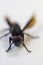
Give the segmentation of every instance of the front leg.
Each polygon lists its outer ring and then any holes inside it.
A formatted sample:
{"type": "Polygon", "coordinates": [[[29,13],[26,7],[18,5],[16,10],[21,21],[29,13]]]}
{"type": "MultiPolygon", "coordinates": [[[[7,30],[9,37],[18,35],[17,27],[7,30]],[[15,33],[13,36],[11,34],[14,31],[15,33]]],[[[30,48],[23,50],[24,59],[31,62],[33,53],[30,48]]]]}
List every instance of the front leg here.
{"type": "Polygon", "coordinates": [[[9,37],[9,48],[5,51],[8,52],[11,48],[12,42],[11,44],[12,39],[13,38],[9,37]]]}

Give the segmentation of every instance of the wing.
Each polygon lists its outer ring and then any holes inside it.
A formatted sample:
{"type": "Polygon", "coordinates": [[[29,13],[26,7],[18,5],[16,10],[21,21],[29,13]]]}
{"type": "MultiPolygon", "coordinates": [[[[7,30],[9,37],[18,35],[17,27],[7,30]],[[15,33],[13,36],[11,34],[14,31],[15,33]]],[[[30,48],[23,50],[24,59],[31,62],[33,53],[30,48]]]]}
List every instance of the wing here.
{"type": "Polygon", "coordinates": [[[32,17],[27,23],[23,29],[24,32],[25,29],[32,28],[30,27],[34,26],[35,22],[36,24],[36,20],[35,16],[32,16],[32,17]]]}

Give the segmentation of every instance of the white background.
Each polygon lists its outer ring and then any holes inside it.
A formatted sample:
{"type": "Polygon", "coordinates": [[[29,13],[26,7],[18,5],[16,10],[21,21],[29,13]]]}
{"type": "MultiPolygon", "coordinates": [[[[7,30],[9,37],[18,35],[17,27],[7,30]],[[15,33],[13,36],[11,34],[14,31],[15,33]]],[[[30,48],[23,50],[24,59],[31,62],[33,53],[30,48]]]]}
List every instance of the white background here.
{"type": "MultiPolygon", "coordinates": [[[[5,24],[4,16],[8,15],[11,19],[12,21],[16,20],[20,25],[22,29],[23,28],[27,22],[28,19],[29,21],[29,19],[33,13],[34,15],[35,13],[37,21],[36,25],[32,28],[26,31],[28,32],[28,33],[34,36],[39,36],[39,38],[37,39],[30,39],[25,41],[25,43],[28,49],[33,51],[29,54],[27,51],[26,51],[24,47],[20,48],[15,47],[13,46],[11,51],[7,53],[4,51],[9,47],[8,40],[9,42],[8,38],[9,40],[9,36],[5,38],[0,40],[0,65],[43,65],[43,0],[0,0],[0,31],[3,30],[3,29],[8,27],[6,23],[5,24]]],[[[28,39],[27,36],[26,39],[28,39]]]]}

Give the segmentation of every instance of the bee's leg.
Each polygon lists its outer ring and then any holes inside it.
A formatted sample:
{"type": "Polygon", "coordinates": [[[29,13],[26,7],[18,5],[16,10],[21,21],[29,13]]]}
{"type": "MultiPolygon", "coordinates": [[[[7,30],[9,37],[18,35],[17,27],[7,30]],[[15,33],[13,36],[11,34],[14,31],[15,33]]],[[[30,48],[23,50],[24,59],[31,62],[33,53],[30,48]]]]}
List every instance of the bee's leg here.
{"type": "Polygon", "coordinates": [[[23,33],[31,38],[35,39],[36,38],[40,38],[37,36],[33,36],[29,34],[25,33],[23,33]]]}
{"type": "Polygon", "coordinates": [[[9,48],[5,51],[8,52],[11,48],[12,42],[11,44],[12,39],[13,38],[9,37],[9,48]]]}
{"type": "Polygon", "coordinates": [[[23,47],[27,50],[28,53],[31,53],[31,51],[29,51],[24,43],[24,33],[23,35],[23,39],[22,43],[23,47]]]}
{"type": "Polygon", "coordinates": [[[27,51],[27,52],[31,53],[31,51],[29,51],[24,43],[22,43],[24,47],[27,51]]]}

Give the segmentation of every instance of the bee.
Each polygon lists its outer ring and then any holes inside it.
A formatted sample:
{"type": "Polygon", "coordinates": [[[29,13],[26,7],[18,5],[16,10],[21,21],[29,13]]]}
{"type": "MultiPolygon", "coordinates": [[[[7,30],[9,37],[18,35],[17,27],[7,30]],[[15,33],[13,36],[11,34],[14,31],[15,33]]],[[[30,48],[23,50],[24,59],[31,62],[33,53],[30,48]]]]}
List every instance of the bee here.
{"type": "Polygon", "coordinates": [[[13,44],[18,47],[22,44],[27,51],[28,52],[30,53],[31,51],[28,50],[24,42],[24,35],[26,35],[32,38],[36,38],[36,37],[29,35],[31,34],[24,33],[25,30],[32,27],[32,25],[33,27],[36,21],[35,16],[32,16],[25,26],[23,27],[25,28],[21,29],[20,25],[16,23],[12,23],[9,18],[10,17],[5,17],[5,19],[9,27],[10,28],[5,29],[4,31],[10,30],[9,31],[9,32],[1,36],[0,39],[7,36],[7,35],[11,34],[11,36],[9,38],[9,48],[5,51],[7,52],[11,50],[11,48],[12,44],[13,44]]]}

